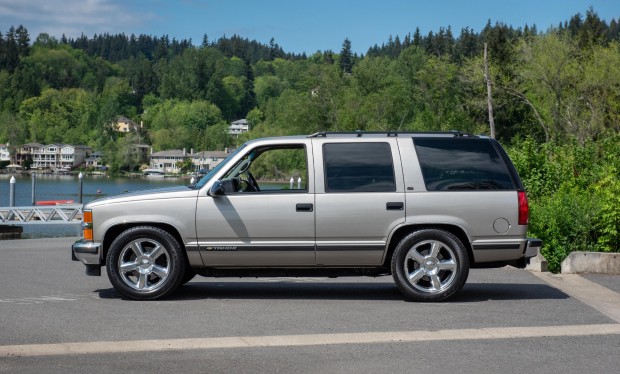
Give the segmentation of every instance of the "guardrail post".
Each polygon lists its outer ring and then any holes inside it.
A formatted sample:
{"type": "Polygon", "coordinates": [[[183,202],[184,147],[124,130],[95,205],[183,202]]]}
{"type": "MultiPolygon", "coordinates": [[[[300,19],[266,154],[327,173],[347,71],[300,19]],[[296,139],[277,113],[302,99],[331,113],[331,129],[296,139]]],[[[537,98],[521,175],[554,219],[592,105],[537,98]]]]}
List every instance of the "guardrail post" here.
{"type": "Polygon", "coordinates": [[[78,176],[79,182],[79,187],[78,202],[81,203],[82,203],[83,182],[83,175],[81,171],[78,176]]]}
{"type": "Polygon", "coordinates": [[[10,207],[14,207],[15,205],[15,189],[16,179],[12,175],[10,179],[9,205],[10,207]]]}
{"type": "Polygon", "coordinates": [[[36,172],[32,172],[31,176],[32,180],[32,205],[34,206],[36,203],[36,198],[35,200],[36,192],[36,172]]]}

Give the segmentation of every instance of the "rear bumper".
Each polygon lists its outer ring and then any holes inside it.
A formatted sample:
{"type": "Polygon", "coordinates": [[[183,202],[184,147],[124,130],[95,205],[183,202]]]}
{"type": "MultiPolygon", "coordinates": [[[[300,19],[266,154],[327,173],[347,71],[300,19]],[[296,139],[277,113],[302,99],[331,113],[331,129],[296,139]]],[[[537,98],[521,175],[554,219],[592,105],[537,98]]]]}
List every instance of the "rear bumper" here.
{"type": "Polygon", "coordinates": [[[76,261],[80,261],[86,265],[101,265],[101,251],[102,247],[101,243],[85,241],[83,239],[75,242],[72,246],[72,259],[76,261]]]}
{"type": "Polygon", "coordinates": [[[479,264],[488,263],[507,263],[524,259],[526,260],[536,256],[539,252],[542,245],[542,241],[535,238],[523,238],[519,239],[491,240],[477,240],[472,243],[473,252],[475,263],[479,264]]]}
{"type": "Polygon", "coordinates": [[[542,246],[542,240],[534,238],[528,238],[526,244],[525,252],[524,253],[524,257],[529,259],[530,258],[537,256],[542,246]]]}

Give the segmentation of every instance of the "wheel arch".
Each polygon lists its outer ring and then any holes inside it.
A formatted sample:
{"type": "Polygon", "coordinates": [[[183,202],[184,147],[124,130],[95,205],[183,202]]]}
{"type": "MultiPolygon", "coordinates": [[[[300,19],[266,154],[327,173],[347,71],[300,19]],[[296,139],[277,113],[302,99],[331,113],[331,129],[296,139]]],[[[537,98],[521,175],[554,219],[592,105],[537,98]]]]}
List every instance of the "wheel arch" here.
{"type": "Polygon", "coordinates": [[[129,223],[120,223],[107,229],[103,237],[102,244],[103,242],[102,259],[102,264],[105,265],[108,251],[115,238],[119,236],[122,232],[135,227],[146,226],[155,227],[164,230],[174,237],[183,251],[186,252],[185,244],[178,230],[172,225],[166,223],[156,222],[131,222],[129,223]]]}
{"type": "Polygon", "coordinates": [[[412,224],[399,227],[392,234],[388,242],[386,254],[383,261],[383,266],[389,268],[392,260],[392,257],[396,248],[402,239],[413,232],[425,229],[439,229],[450,233],[457,237],[461,241],[467,252],[470,264],[474,264],[473,252],[470,240],[464,230],[460,227],[456,225],[446,224],[412,224]]]}

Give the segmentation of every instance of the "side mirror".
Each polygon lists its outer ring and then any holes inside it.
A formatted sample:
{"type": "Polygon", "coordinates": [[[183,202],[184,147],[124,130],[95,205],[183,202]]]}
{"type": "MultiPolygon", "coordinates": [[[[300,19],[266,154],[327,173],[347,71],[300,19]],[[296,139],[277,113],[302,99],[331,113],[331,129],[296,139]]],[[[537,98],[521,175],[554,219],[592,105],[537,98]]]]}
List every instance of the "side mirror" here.
{"type": "Polygon", "coordinates": [[[218,180],[219,181],[215,181],[211,187],[208,192],[208,195],[215,197],[218,196],[225,195],[224,187],[223,187],[221,182],[218,180]]]}

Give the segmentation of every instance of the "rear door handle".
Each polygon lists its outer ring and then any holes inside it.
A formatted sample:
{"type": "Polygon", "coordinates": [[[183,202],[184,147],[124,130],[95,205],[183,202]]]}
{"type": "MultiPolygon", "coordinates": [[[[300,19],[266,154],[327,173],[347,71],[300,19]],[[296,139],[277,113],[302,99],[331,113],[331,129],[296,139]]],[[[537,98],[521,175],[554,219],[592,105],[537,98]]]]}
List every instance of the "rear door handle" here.
{"type": "Polygon", "coordinates": [[[296,211],[299,212],[312,212],[313,210],[313,204],[309,203],[300,203],[296,204],[296,211]]]}
{"type": "Polygon", "coordinates": [[[402,202],[387,202],[386,205],[386,210],[403,210],[404,208],[404,203],[402,202]]]}

